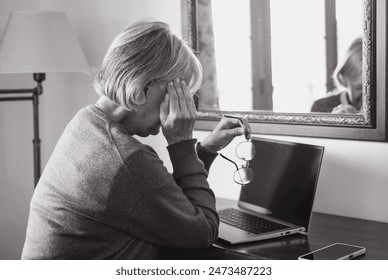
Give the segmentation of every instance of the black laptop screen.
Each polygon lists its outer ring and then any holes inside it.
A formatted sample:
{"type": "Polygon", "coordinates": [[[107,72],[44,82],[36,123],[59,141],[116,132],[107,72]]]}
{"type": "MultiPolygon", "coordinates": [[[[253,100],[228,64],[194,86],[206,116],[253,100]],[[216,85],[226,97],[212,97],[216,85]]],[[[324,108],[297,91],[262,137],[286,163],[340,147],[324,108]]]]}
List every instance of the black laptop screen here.
{"type": "Polygon", "coordinates": [[[252,140],[256,150],[255,157],[250,161],[249,165],[254,174],[254,179],[248,184],[242,188],[240,196],[240,201],[255,205],[270,211],[270,216],[290,222],[302,226],[308,229],[321,163],[323,155],[324,147],[312,145],[291,142],[268,139],[254,137],[252,140]]]}

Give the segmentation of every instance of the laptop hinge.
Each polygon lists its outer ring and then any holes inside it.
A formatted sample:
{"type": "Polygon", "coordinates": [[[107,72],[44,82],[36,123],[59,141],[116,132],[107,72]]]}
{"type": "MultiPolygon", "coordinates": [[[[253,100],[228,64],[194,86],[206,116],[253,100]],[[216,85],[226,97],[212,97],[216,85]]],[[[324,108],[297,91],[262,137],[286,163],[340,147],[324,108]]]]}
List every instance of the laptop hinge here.
{"type": "Polygon", "coordinates": [[[259,206],[248,203],[241,201],[239,201],[238,204],[238,206],[244,209],[252,210],[253,211],[266,215],[271,215],[272,213],[273,212],[265,208],[263,208],[259,206]]]}

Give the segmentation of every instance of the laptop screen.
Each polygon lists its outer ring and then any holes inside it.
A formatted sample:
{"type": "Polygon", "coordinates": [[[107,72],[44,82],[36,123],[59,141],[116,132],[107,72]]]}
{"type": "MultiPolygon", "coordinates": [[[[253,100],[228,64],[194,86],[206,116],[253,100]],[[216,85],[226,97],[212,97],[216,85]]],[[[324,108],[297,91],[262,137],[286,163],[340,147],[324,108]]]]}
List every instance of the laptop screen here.
{"type": "Polygon", "coordinates": [[[312,145],[277,140],[253,137],[252,140],[256,150],[255,157],[249,162],[249,166],[253,171],[254,176],[253,180],[242,188],[239,200],[268,210],[270,216],[305,227],[307,231],[311,215],[316,187],[323,155],[324,147],[312,145]]]}

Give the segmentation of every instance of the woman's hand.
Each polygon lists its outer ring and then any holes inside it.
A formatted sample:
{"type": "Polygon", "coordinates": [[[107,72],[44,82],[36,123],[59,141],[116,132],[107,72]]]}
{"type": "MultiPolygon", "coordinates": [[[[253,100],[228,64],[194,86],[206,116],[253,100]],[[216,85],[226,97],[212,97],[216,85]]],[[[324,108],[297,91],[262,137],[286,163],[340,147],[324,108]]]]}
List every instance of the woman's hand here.
{"type": "Polygon", "coordinates": [[[169,145],[185,140],[192,139],[193,130],[196,118],[196,110],[194,101],[184,80],[178,78],[173,81],[169,82],[167,86],[167,93],[165,99],[161,104],[160,111],[160,117],[163,135],[164,135],[169,145]]]}
{"type": "Polygon", "coordinates": [[[231,116],[224,116],[219,123],[215,128],[200,144],[201,148],[208,152],[215,153],[227,146],[236,136],[244,135],[247,140],[251,138],[251,130],[249,124],[247,120],[242,118],[231,116]]]}
{"type": "Polygon", "coordinates": [[[347,113],[356,114],[360,112],[353,106],[348,104],[347,104],[340,104],[332,110],[333,115],[334,114],[338,114],[347,113]]]}

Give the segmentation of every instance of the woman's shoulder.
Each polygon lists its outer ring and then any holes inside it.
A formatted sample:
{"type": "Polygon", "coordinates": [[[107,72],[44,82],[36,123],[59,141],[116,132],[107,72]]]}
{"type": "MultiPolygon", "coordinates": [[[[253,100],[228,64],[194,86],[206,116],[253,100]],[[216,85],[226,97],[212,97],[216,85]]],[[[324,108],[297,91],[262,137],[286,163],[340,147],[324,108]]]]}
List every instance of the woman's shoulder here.
{"type": "Polygon", "coordinates": [[[76,114],[76,118],[81,119],[87,118],[93,122],[100,123],[98,124],[109,136],[110,140],[113,144],[117,145],[120,150],[124,150],[129,152],[139,150],[154,151],[151,147],[142,143],[130,134],[128,130],[121,124],[113,120],[110,115],[100,109],[94,105],[89,105],[82,109],[76,114]]]}
{"type": "Polygon", "coordinates": [[[324,97],[316,100],[313,103],[311,110],[313,112],[332,112],[333,108],[337,106],[341,103],[340,98],[340,94],[336,94],[332,93],[324,97]]]}
{"type": "Polygon", "coordinates": [[[140,142],[138,139],[131,135],[125,127],[118,123],[111,123],[109,129],[111,140],[124,159],[134,153],[143,153],[147,154],[150,153],[154,155],[157,155],[154,149],[150,146],[140,142]]]}
{"type": "Polygon", "coordinates": [[[136,138],[121,124],[112,120],[107,114],[93,105],[89,105],[79,111],[75,117],[78,121],[77,122],[82,126],[84,130],[88,130],[90,134],[96,134],[100,137],[106,138],[105,140],[99,139],[105,142],[106,145],[110,145],[123,160],[126,161],[132,154],[147,154],[151,157],[158,157],[158,156],[154,149],[150,146],[142,143],[136,138]],[[94,129],[94,133],[90,131],[94,129]]]}

